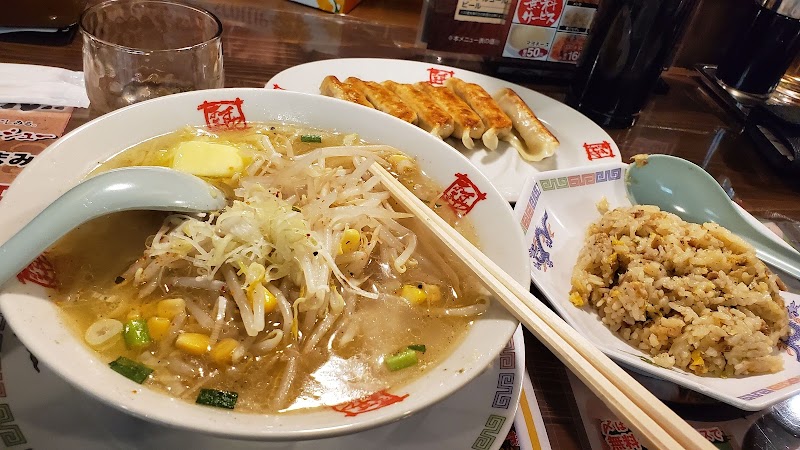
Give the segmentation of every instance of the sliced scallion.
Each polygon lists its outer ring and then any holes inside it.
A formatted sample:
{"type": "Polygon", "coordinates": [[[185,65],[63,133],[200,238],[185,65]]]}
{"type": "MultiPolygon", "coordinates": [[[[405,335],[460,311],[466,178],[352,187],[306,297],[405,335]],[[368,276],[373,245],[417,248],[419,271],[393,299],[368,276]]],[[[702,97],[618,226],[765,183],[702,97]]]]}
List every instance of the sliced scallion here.
{"type": "Polygon", "coordinates": [[[109,362],[109,367],[113,370],[139,384],[143,383],[154,370],[142,364],[125,357],[120,356],[120,357],[110,363],[109,362]]]}
{"type": "Polygon", "coordinates": [[[413,344],[406,347],[408,348],[415,351],[423,353],[427,352],[426,351],[426,346],[423,344],[413,344]]]}
{"type": "Polygon", "coordinates": [[[142,348],[148,345],[152,342],[146,321],[142,319],[133,319],[126,322],[123,329],[123,334],[126,345],[129,349],[137,349],[142,348]]]}
{"type": "Polygon", "coordinates": [[[322,142],[322,137],[318,135],[301,135],[301,142],[320,143],[322,142]]]}
{"type": "Polygon", "coordinates": [[[392,355],[389,355],[384,358],[384,363],[390,371],[397,371],[417,364],[418,362],[417,352],[411,348],[406,348],[392,355]]]}
{"type": "Polygon", "coordinates": [[[236,403],[238,399],[238,393],[213,389],[201,389],[196,401],[197,404],[229,409],[234,409],[236,403]]]}

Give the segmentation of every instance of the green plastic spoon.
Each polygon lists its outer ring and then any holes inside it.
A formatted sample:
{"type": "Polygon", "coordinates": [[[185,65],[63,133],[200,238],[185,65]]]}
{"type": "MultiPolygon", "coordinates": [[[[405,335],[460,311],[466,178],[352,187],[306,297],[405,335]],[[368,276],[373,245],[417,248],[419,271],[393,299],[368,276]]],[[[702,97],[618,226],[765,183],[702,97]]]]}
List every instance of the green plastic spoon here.
{"type": "Polygon", "coordinates": [[[648,155],[646,164],[630,163],[627,173],[626,186],[629,199],[635,204],[647,204],[654,205],[665,211],[673,213],[687,221],[696,223],[715,222],[743,238],[755,248],[758,257],[768,264],[800,280],[800,254],[770,239],[763,231],[753,225],[734,204],[712,176],[698,166],[686,160],[668,155],[648,155]]]}
{"type": "Polygon", "coordinates": [[[133,210],[154,210],[193,213],[220,210],[226,205],[226,199],[222,192],[199,178],[189,174],[162,167],[130,167],[106,172],[82,182],[58,198],[0,247],[0,287],[24,268],[40,254],[73,228],[94,218],[120,211],[133,210]]]}

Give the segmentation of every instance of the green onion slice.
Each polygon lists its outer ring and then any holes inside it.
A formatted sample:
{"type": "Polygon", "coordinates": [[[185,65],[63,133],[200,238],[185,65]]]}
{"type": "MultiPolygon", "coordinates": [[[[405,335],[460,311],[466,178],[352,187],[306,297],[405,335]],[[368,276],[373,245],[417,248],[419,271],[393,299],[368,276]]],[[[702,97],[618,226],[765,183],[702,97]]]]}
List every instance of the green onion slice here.
{"type": "Polygon", "coordinates": [[[301,142],[305,142],[320,143],[322,142],[322,137],[318,135],[301,135],[301,142]]]}
{"type": "Polygon", "coordinates": [[[143,383],[154,370],[142,364],[122,356],[109,363],[109,367],[113,370],[139,384],[143,383]]]}
{"type": "Polygon", "coordinates": [[[196,401],[197,404],[229,409],[234,409],[236,403],[238,399],[238,393],[229,391],[225,391],[213,389],[201,389],[196,401]]]}
{"type": "Polygon", "coordinates": [[[406,347],[408,348],[415,351],[423,353],[427,352],[426,351],[426,346],[423,344],[413,344],[406,347]]]}
{"type": "Polygon", "coordinates": [[[142,319],[132,319],[125,323],[123,329],[123,335],[127,348],[132,349],[138,349],[146,346],[152,342],[146,321],[142,319]]]}
{"type": "Polygon", "coordinates": [[[417,351],[407,348],[397,353],[384,357],[384,363],[390,371],[395,371],[416,365],[418,362],[417,351]]]}

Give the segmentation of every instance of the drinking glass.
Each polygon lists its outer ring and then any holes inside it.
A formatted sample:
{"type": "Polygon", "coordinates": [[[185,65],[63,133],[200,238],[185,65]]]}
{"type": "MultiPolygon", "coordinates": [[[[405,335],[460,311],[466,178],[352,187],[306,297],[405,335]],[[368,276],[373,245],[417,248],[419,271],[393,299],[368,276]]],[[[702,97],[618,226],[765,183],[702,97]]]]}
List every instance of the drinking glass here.
{"type": "Polygon", "coordinates": [[[800,104],[800,54],[798,54],[793,61],[782,77],[776,89],[771,98],[776,100],[777,102],[789,104],[800,104]]]}
{"type": "Polygon", "coordinates": [[[188,91],[224,87],[221,34],[223,25],[212,13],[200,8],[167,0],[108,0],[91,7],[82,14],[79,27],[83,36],[83,65],[87,92],[93,110],[103,113],[141,101],[161,96],[188,91]]]}
{"type": "Polygon", "coordinates": [[[658,80],[699,1],[695,0],[603,0],[591,25],[589,36],[581,54],[573,81],[567,93],[566,102],[601,126],[613,128],[626,128],[634,124],[658,80]]]}
{"type": "Polygon", "coordinates": [[[800,0],[740,0],[731,3],[737,7],[749,9],[742,23],[733,23],[738,32],[736,37],[719,63],[716,76],[730,94],[741,103],[750,104],[758,103],[768,98],[800,50],[800,0]]]}

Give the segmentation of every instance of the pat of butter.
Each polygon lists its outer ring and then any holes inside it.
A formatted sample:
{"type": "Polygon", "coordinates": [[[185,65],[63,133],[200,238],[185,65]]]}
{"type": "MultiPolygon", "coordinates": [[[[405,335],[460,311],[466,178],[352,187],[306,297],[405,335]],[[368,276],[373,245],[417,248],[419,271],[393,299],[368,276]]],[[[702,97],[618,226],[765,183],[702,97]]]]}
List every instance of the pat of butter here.
{"type": "Polygon", "coordinates": [[[242,170],[244,166],[243,160],[237,148],[232,146],[199,141],[182,142],[177,148],[171,168],[198,176],[213,177],[229,177],[242,170]]]}

